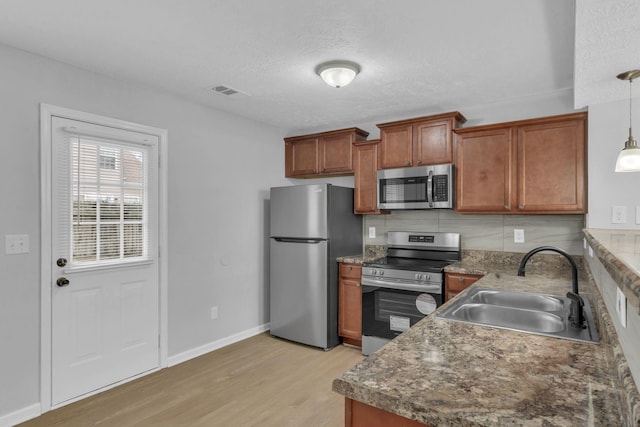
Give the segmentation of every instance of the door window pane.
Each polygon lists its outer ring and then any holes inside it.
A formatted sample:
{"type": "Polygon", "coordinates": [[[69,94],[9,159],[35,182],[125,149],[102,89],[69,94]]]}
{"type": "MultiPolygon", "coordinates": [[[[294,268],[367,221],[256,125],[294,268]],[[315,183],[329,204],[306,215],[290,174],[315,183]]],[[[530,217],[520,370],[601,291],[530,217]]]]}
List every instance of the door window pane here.
{"type": "Polygon", "coordinates": [[[82,137],[72,137],[72,182],[73,202],[71,220],[73,225],[72,252],[72,261],[82,263],[131,259],[146,256],[144,246],[146,242],[146,209],[145,148],[133,148],[127,145],[119,145],[82,137]]]}

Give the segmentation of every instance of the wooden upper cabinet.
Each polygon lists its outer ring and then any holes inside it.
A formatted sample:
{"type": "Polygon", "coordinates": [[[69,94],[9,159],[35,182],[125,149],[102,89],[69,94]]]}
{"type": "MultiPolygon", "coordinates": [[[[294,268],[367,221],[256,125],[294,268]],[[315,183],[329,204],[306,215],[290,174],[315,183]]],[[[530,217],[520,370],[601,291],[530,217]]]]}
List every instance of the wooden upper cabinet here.
{"type": "Polygon", "coordinates": [[[586,175],[585,170],[585,137],[586,121],[582,118],[518,127],[518,210],[522,212],[564,212],[585,212],[586,175]]]}
{"type": "Polygon", "coordinates": [[[458,112],[441,114],[376,125],[380,128],[381,139],[379,153],[379,169],[397,168],[449,163],[453,163],[453,137],[452,130],[463,124],[467,120],[458,112]]]}
{"type": "Polygon", "coordinates": [[[456,130],[456,211],[462,213],[535,214],[577,214],[586,212],[586,131],[587,113],[571,114],[476,127],[456,130]]]}
{"type": "Polygon", "coordinates": [[[402,124],[402,125],[386,127],[380,129],[381,141],[379,151],[380,169],[408,167],[412,166],[413,156],[413,134],[412,125],[402,124]]]}
{"type": "Polygon", "coordinates": [[[312,178],[320,176],[343,175],[353,174],[353,143],[365,140],[369,133],[358,128],[349,128],[329,132],[285,138],[285,176],[296,178],[312,178]]]}
{"type": "Polygon", "coordinates": [[[385,211],[380,211],[377,207],[377,181],[378,159],[378,152],[380,140],[372,140],[368,141],[360,142],[354,144],[354,210],[355,214],[373,214],[388,213],[385,211]]]}
{"type": "Polygon", "coordinates": [[[510,213],[512,200],[515,190],[514,180],[515,164],[515,152],[512,140],[512,130],[508,128],[497,128],[489,130],[477,130],[458,135],[457,140],[456,177],[455,181],[456,189],[456,203],[455,207],[457,212],[488,213],[510,213]]]}
{"type": "Polygon", "coordinates": [[[285,142],[285,176],[290,177],[311,175],[318,173],[318,152],[319,146],[317,137],[311,137],[309,138],[304,138],[289,142],[285,142]]]}

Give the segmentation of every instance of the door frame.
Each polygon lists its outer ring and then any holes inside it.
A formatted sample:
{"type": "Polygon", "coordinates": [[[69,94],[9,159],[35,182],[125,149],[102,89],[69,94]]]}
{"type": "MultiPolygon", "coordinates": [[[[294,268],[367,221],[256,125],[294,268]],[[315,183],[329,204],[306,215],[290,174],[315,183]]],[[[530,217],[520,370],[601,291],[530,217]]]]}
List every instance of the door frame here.
{"type": "Polygon", "coordinates": [[[158,230],[159,306],[159,369],[166,368],[168,364],[168,260],[166,255],[168,251],[168,205],[167,192],[168,188],[167,157],[168,131],[163,129],[48,104],[40,103],[40,208],[41,228],[40,232],[41,278],[40,336],[40,405],[41,413],[86,397],[155,371],[149,371],[142,374],[105,387],[66,402],[62,405],[52,406],[52,352],[52,302],[51,291],[52,269],[51,265],[53,233],[52,220],[52,187],[51,178],[52,166],[51,121],[53,116],[141,132],[157,136],[159,140],[158,154],[159,158],[158,230]]]}

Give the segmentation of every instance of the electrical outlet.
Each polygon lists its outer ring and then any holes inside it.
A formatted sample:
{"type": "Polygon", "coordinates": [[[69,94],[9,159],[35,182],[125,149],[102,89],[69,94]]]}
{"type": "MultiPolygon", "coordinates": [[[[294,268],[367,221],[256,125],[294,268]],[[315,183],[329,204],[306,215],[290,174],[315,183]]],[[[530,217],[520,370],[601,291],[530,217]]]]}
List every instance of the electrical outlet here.
{"type": "Polygon", "coordinates": [[[218,318],[218,307],[216,306],[212,306],[211,309],[211,319],[214,320],[218,318]]]}
{"type": "Polygon", "coordinates": [[[372,239],[376,237],[376,228],[374,227],[369,227],[368,230],[369,234],[369,238],[373,238],[372,239]]]}
{"type": "Polygon", "coordinates": [[[29,246],[29,235],[5,235],[5,254],[14,254],[29,253],[30,249],[29,246]]]}
{"type": "Polygon", "coordinates": [[[612,211],[612,216],[611,223],[616,224],[625,224],[627,221],[627,207],[625,206],[613,206],[612,211]]]}
{"type": "Polygon", "coordinates": [[[524,233],[524,229],[514,229],[514,243],[524,243],[525,241],[524,233]]]}
{"type": "Polygon", "coordinates": [[[616,288],[617,290],[616,307],[616,311],[618,315],[622,327],[626,328],[626,298],[624,294],[620,288],[616,288]]]}

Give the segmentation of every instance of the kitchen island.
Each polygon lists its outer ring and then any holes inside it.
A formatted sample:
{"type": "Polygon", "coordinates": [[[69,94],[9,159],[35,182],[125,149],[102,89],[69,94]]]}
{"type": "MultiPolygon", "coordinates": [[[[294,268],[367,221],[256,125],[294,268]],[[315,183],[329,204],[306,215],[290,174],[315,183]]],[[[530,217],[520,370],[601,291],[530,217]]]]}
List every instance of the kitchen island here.
{"type": "MultiPolygon", "coordinates": [[[[347,415],[351,415],[351,403],[355,402],[431,426],[604,426],[637,425],[629,413],[613,362],[617,338],[597,290],[590,280],[581,280],[579,292],[589,298],[599,325],[601,344],[591,344],[451,321],[430,315],[375,353],[334,380],[333,390],[346,396],[347,415]]],[[[500,272],[487,274],[466,291],[480,286],[485,287],[563,295],[571,289],[571,279],[553,274],[532,274],[524,278],[500,272]]]]}

